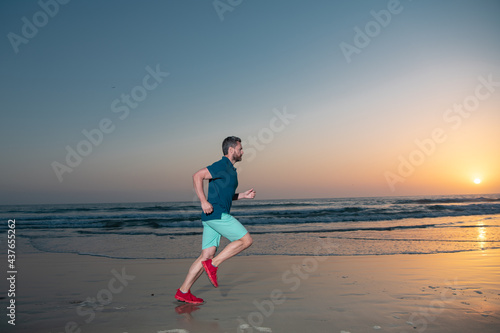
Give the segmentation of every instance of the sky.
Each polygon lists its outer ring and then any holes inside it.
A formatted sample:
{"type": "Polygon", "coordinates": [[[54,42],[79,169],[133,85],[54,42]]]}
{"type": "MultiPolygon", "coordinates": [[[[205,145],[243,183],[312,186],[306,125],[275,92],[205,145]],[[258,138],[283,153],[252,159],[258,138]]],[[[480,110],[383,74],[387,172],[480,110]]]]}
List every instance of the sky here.
{"type": "Polygon", "coordinates": [[[441,0],[339,1],[281,0],[147,1],[9,0],[0,2],[0,26],[3,37],[0,45],[1,137],[0,204],[194,201],[191,174],[221,158],[221,141],[232,134],[243,139],[243,161],[237,164],[240,192],[254,187],[258,199],[316,198],[500,193],[500,2],[492,0],[466,1],[441,0]]]}

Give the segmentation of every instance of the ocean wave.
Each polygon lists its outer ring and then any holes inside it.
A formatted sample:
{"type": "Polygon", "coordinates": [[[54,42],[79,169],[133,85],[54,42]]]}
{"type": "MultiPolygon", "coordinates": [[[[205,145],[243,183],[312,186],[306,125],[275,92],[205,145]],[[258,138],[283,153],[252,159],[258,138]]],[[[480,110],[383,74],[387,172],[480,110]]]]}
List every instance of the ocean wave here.
{"type": "MultiPolygon", "coordinates": [[[[500,214],[500,204],[472,204],[467,206],[457,205],[433,205],[411,209],[377,208],[362,208],[356,207],[321,209],[316,209],[267,211],[255,210],[241,211],[233,215],[245,225],[274,225],[349,222],[392,221],[406,219],[412,219],[464,216],[500,214]]],[[[19,229],[86,228],[95,228],[112,229],[145,227],[154,229],[161,228],[193,228],[201,226],[200,213],[181,215],[152,215],[148,214],[89,216],[53,216],[29,217],[18,219],[15,227],[19,229]]],[[[0,230],[8,228],[4,224],[0,230]]]]}
{"type": "MultiPolygon", "coordinates": [[[[200,217],[196,216],[187,217],[183,216],[158,218],[154,217],[120,218],[88,219],[72,219],[64,218],[60,219],[24,220],[16,220],[16,229],[49,229],[58,228],[62,229],[77,228],[98,228],[109,229],[132,228],[138,227],[159,228],[186,227],[188,228],[201,226],[200,217]]],[[[2,228],[7,230],[7,227],[2,228]]]]}
{"type": "Polygon", "coordinates": [[[389,220],[397,220],[413,218],[419,219],[426,218],[479,215],[500,214],[500,204],[473,204],[465,206],[459,205],[454,206],[446,205],[435,205],[423,207],[407,207],[399,209],[394,207],[386,208],[362,208],[356,207],[323,209],[317,210],[277,211],[271,212],[251,211],[246,214],[242,214],[239,218],[249,224],[270,224],[274,223],[278,224],[287,223],[346,222],[378,221],[389,220]]]}
{"type": "Polygon", "coordinates": [[[461,203],[481,203],[479,202],[491,203],[500,202],[500,198],[492,197],[494,198],[484,197],[463,197],[455,198],[457,197],[434,198],[407,199],[395,200],[394,203],[399,205],[414,204],[424,205],[433,204],[437,204],[442,203],[440,204],[461,203]]]}
{"type": "MultiPolygon", "coordinates": [[[[460,196],[426,197],[325,199],[295,200],[246,201],[234,203],[231,213],[245,225],[284,225],[322,223],[388,221],[411,219],[500,214],[500,195],[460,196]]],[[[151,229],[174,228],[196,228],[201,226],[201,209],[191,202],[179,203],[146,203],[124,204],[54,205],[3,206],[0,216],[5,219],[16,219],[16,229],[52,229],[57,228],[66,229],[70,228],[83,229],[126,229],[147,228],[151,229]]],[[[7,224],[0,224],[0,230],[6,230],[7,224]]]]}
{"type": "MultiPolygon", "coordinates": [[[[437,228],[442,229],[448,228],[457,230],[464,229],[485,229],[483,228],[495,229],[500,228],[500,226],[495,224],[491,225],[487,224],[475,225],[461,225],[454,223],[441,223],[408,224],[378,225],[351,225],[347,226],[343,224],[337,226],[333,225],[327,228],[324,224],[313,225],[303,224],[291,228],[280,228],[277,226],[271,229],[255,228],[249,230],[252,235],[285,234],[324,234],[328,233],[335,234],[370,231],[378,232],[397,231],[395,230],[406,231],[437,228]]],[[[75,234],[81,235],[108,236],[112,235],[129,236],[143,236],[147,235],[161,237],[167,237],[171,238],[179,236],[191,236],[202,235],[202,229],[201,224],[194,228],[179,228],[175,229],[171,228],[159,229],[138,229],[112,228],[106,229],[104,234],[102,228],[86,229],[78,229],[75,234]]],[[[56,238],[73,237],[73,233],[55,234],[52,233],[41,236],[37,234],[24,235],[29,238],[56,238]]],[[[500,242],[497,240],[477,240],[477,242],[500,242]]],[[[388,241],[388,238],[383,239],[388,241]]]]}
{"type": "Polygon", "coordinates": [[[287,202],[286,201],[282,202],[277,202],[273,201],[269,202],[263,202],[261,201],[256,204],[248,203],[244,203],[238,204],[235,208],[249,209],[253,209],[257,206],[262,209],[279,208],[280,210],[283,209],[298,208],[314,206],[323,205],[326,203],[322,201],[315,201],[309,202],[305,201],[287,202]]]}
{"type": "Polygon", "coordinates": [[[179,204],[152,204],[148,205],[134,203],[130,204],[91,204],[73,205],[69,204],[53,205],[16,205],[4,206],[3,213],[28,215],[32,214],[41,215],[51,215],[55,214],[64,215],[69,213],[74,214],[89,212],[91,213],[108,212],[116,213],[123,212],[158,212],[158,213],[175,211],[188,212],[195,212],[199,210],[199,206],[191,203],[179,204]]]}

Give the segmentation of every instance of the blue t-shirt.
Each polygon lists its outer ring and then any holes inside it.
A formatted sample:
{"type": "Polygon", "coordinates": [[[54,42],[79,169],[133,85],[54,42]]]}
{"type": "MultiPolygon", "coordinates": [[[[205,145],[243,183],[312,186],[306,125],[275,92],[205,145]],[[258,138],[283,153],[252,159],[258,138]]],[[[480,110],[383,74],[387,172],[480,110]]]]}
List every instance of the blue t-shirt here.
{"type": "Polygon", "coordinates": [[[231,162],[227,157],[223,156],[222,159],[207,167],[212,177],[209,181],[208,194],[207,200],[213,205],[213,212],[207,215],[202,211],[202,221],[217,219],[221,218],[222,213],[226,213],[229,214],[238,183],[236,170],[231,162]]]}

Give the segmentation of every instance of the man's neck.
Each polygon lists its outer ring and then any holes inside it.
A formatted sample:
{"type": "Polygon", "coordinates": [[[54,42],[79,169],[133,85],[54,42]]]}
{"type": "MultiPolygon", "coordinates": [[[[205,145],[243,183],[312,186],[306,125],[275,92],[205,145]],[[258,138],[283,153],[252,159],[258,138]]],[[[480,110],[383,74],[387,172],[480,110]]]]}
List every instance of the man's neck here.
{"type": "Polygon", "coordinates": [[[225,157],[229,159],[229,160],[233,165],[234,167],[234,165],[236,162],[237,161],[233,160],[233,158],[228,155],[224,155],[225,157]]]}

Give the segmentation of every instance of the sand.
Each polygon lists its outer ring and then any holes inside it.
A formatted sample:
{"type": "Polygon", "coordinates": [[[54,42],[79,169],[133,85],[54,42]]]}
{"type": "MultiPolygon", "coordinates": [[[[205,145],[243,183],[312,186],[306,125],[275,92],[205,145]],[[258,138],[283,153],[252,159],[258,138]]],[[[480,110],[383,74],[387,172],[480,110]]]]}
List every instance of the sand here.
{"type": "MultiPolygon", "coordinates": [[[[173,298],[193,259],[159,260],[136,259],[132,260],[114,259],[73,254],[29,253],[17,258],[18,272],[16,279],[16,326],[8,325],[9,318],[3,313],[0,328],[2,332],[141,332],[145,333],[170,332],[457,332],[500,332],[500,250],[479,251],[445,254],[305,257],[299,256],[237,256],[223,264],[219,271],[219,288],[213,288],[205,274],[192,288],[192,293],[205,299],[205,304],[197,306],[181,304],[173,298]]],[[[7,295],[8,285],[5,280],[0,285],[1,306],[4,312],[10,299],[7,295]]]]}

